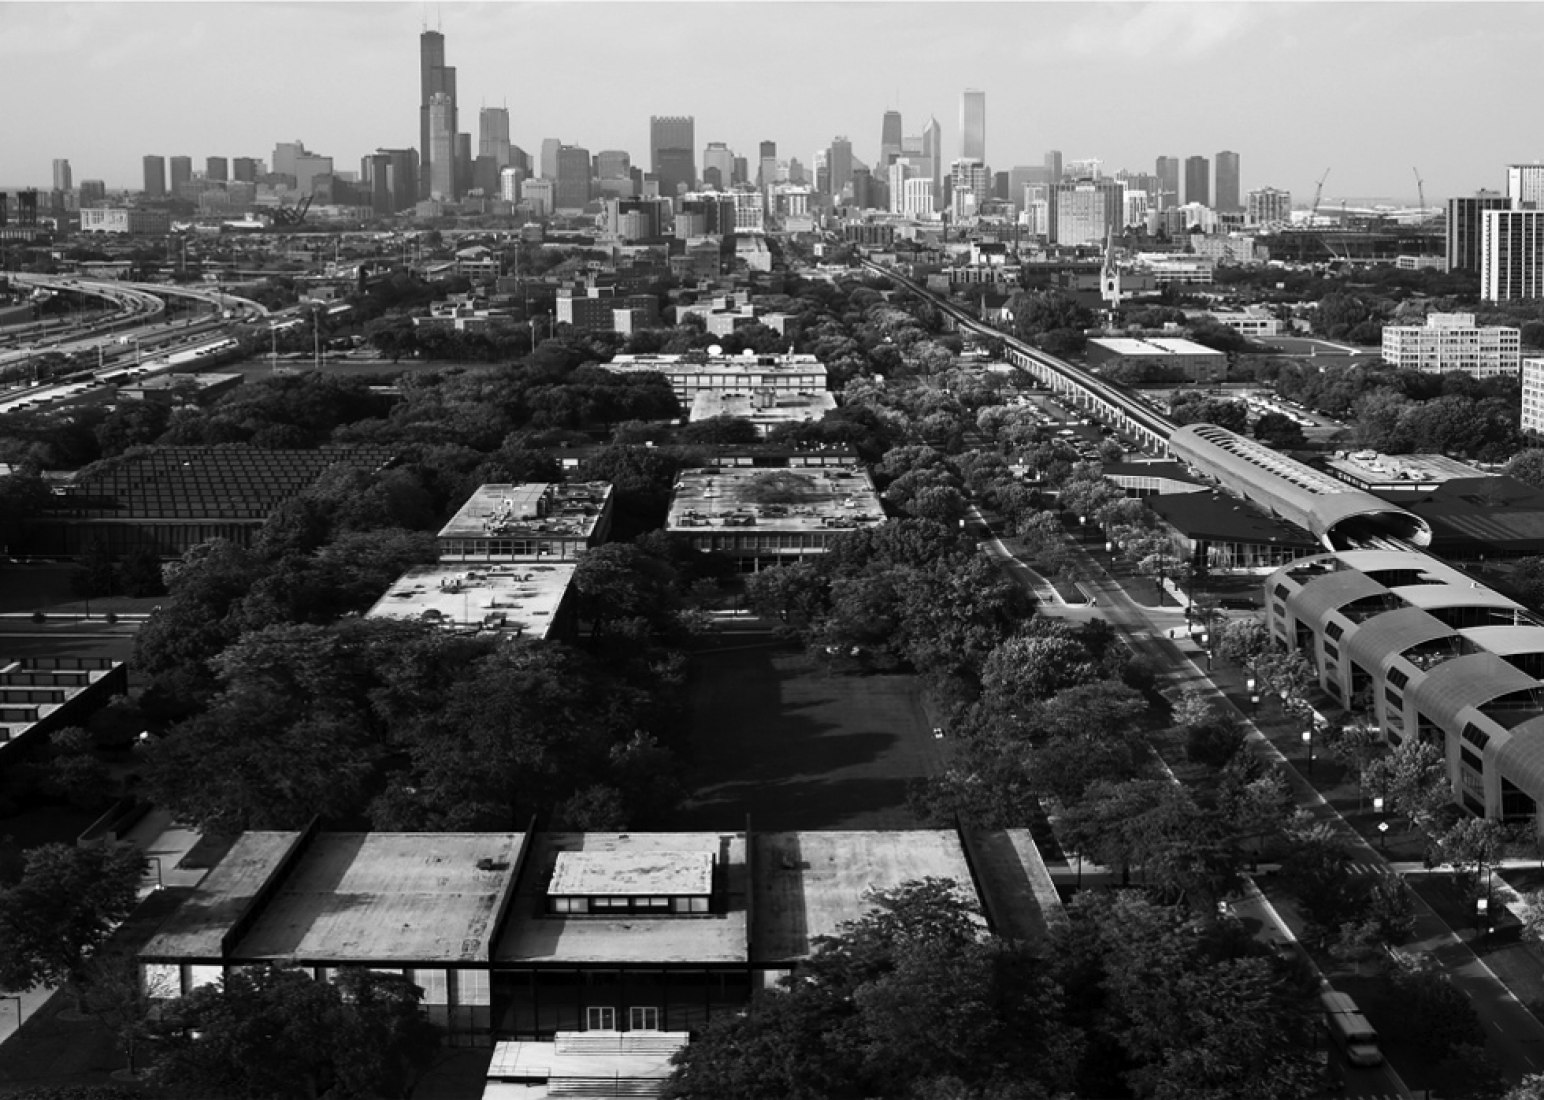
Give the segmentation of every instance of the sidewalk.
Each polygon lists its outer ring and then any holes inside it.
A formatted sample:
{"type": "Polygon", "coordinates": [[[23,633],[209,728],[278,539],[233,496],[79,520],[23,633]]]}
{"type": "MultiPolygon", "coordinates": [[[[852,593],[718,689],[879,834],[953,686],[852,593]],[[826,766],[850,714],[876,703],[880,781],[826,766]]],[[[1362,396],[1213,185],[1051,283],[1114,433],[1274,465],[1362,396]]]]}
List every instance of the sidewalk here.
{"type": "MultiPolygon", "coordinates": [[[[203,869],[183,870],[177,865],[199,840],[198,832],[174,825],[168,811],[155,807],[123,839],[138,846],[150,862],[138,895],[141,902],[163,886],[178,887],[195,887],[207,872],[203,869]]],[[[16,994],[0,992],[0,1045],[12,1035],[46,1003],[56,990],[50,987],[38,987],[16,994]]]]}

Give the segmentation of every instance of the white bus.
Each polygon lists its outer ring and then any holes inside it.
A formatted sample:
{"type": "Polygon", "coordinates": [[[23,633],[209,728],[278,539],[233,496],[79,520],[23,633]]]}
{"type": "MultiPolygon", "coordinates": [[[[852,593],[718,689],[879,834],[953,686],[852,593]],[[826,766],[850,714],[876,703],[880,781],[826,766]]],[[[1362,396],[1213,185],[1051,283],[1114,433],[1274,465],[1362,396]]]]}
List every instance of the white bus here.
{"type": "Polygon", "coordinates": [[[1332,1038],[1343,1051],[1351,1064],[1359,1066],[1374,1066],[1382,1063],[1383,1059],[1376,1031],[1360,1012],[1350,995],[1329,989],[1322,992],[1320,998],[1325,1014],[1325,1024],[1332,1038]]]}

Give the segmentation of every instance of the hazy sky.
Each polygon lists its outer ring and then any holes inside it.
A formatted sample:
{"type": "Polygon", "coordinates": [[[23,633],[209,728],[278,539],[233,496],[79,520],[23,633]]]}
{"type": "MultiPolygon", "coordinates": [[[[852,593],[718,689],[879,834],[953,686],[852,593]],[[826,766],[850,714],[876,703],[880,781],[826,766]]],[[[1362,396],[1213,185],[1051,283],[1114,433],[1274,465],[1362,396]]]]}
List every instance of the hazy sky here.
{"type": "Polygon", "coordinates": [[[426,23],[446,35],[447,62],[457,67],[462,129],[476,137],[477,107],[508,104],[513,141],[534,155],[546,136],[595,150],[622,148],[647,169],[648,115],[694,114],[698,149],[717,139],[753,160],[763,138],[810,166],[815,150],[846,134],[865,163],[876,159],[883,111],[899,108],[908,135],[936,115],[950,156],[958,153],[960,91],[972,86],[987,93],[987,160],[995,170],[1040,162],[1045,149],[1149,172],[1156,156],[1239,152],[1243,187],[1283,186],[1304,202],[1327,167],[1326,203],[1344,197],[1414,197],[1417,166],[1430,200],[1504,184],[1504,165],[1544,158],[1535,120],[1544,52],[1544,3],[1262,3],[675,2],[576,0],[524,3],[0,2],[0,187],[50,184],[52,158],[68,157],[76,180],[101,177],[111,187],[140,187],[143,154],[190,155],[197,170],[208,155],[272,157],[275,142],[299,139],[346,171],[377,146],[414,146],[418,137],[418,35],[426,23]]]}

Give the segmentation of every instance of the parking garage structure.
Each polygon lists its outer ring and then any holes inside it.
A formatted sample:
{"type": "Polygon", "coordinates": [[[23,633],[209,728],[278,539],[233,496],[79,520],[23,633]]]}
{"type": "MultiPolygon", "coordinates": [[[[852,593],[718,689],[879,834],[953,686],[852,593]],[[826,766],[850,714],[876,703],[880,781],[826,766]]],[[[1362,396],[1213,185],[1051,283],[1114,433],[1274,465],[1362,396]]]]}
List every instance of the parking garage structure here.
{"type": "Polygon", "coordinates": [[[1391,539],[1421,547],[1431,544],[1431,529],[1422,518],[1294,460],[1257,441],[1212,424],[1193,424],[1176,429],[1168,441],[1171,454],[1203,476],[1226,486],[1268,510],[1273,515],[1308,531],[1328,550],[1354,549],[1376,539],[1391,539]]]}
{"type": "Polygon", "coordinates": [[[1539,827],[1538,801],[1544,797],[1544,618],[1434,558],[1410,551],[1370,550],[1317,555],[1276,570],[1266,581],[1266,616],[1272,637],[1307,657],[1321,688],[1343,705],[1367,712],[1393,746],[1413,737],[1442,749],[1454,800],[1475,815],[1539,827]]]}

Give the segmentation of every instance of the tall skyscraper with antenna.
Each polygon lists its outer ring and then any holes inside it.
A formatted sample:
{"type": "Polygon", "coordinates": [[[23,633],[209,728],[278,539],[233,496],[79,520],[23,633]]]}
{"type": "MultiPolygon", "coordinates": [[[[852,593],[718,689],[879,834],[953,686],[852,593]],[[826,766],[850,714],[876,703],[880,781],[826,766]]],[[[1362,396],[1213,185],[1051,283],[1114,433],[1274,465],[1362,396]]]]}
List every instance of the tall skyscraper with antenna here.
{"type": "MultiPolygon", "coordinates": [[[[439,32],[425,29],[420,38],[421,97],[420,102],[420,174],[419,199],[429,198],[433,184],[436,152],[432,147],[431,120],[431,104],[435,105],[441,125],[452,135],[449,156],[454,159],[454,136],[458,131],[456,95],[456,69],[445,65],[444,36],[439,32]],[[434,103],[437,95],[445,96],[449,102],[434,103]]],[[[454,163],[441,169],[441,179],[455,179],[454,163]]]]}

